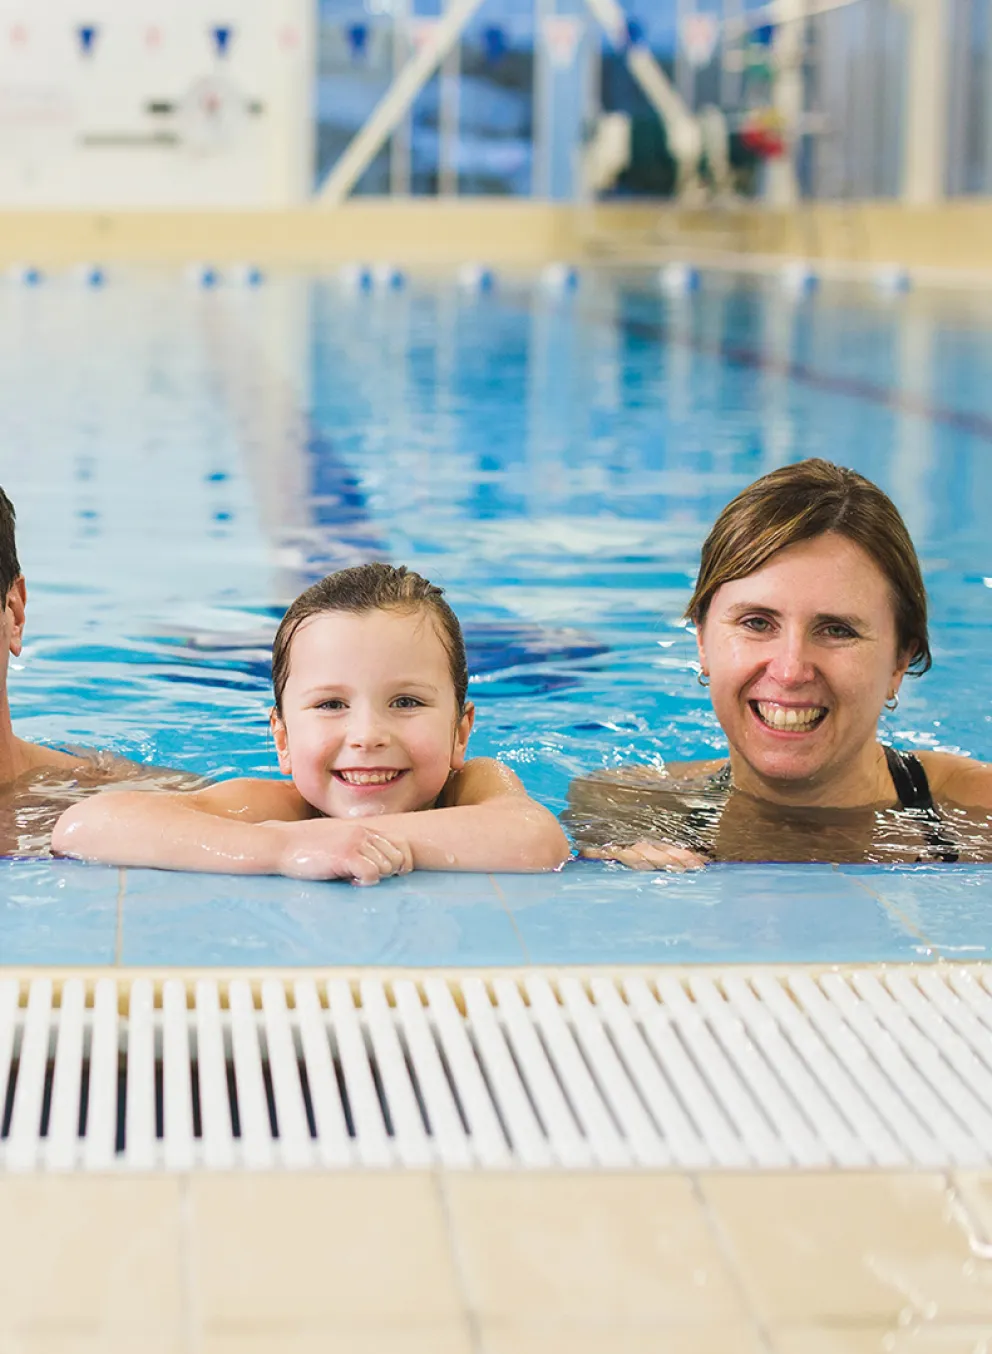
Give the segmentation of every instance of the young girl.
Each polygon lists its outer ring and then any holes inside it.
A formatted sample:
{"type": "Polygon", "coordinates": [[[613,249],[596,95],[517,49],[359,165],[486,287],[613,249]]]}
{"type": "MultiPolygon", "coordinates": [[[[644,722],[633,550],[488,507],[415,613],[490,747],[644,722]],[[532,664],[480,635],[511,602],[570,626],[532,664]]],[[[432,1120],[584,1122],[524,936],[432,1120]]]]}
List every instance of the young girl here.
{"type": "Polygon", "coordinates": [[[374,563],[340,571],[309,588],[291,606],[281,622],[273,646],[274,707],[270,719],[281,772],[292,780],[236,779],[192,792],[107,791],[74,805],[61,816],[52,838],[57,853],[120,865],[233,873],[281,874],[306,879],[347,879],[363,885],[412,870],[530,871],[558,868],[569,855],[568,841],[553,815],[528,797],[516,774],[493,759],[465,759],[475,708],[467,699],[468,672],[460,624],[438,588],[407,569],[374,563]]]}

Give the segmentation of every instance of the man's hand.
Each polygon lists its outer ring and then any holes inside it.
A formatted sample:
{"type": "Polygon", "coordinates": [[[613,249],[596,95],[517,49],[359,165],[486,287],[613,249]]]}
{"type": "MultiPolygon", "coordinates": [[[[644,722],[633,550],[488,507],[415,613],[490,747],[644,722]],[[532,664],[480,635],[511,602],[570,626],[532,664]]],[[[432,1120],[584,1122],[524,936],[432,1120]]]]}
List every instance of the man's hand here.
{"type": "Polygon", "coordinates": [[[298,822],[269,821],[261,826],[276,835],[280,843],[277,856],[278,873],[289,877],[311,880],[348,879],[358,885],[372,885],[387,877],[410,872],[414,866],[409,844],[395,835],[388,837],[361,824],[335,819],[323,819],[298,822]]]}
{"type": "Polygon", "coordinates": [[[687,848],[680,847],[661,841],[642,840],[630,845],[608,844],[600,848],[581,846],[578,853],[582,858],[607,861],[615,861],[631,868],[644,871],[655,870],[681,871],[702,868],[707,862],[705,857],[687,848]]]}

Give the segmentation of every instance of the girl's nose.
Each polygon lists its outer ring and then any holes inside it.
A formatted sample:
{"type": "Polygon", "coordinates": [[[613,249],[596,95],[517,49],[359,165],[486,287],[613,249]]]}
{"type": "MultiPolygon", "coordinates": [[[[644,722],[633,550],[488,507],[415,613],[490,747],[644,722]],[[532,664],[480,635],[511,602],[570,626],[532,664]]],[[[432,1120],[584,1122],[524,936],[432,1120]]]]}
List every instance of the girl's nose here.
{"type": "Polygon", "coordinates": [[[353,747],[382,747],[388,742],[388,732],[384,723],[375,711],[355,709],[349,721],[348,740],[353,747]]]}

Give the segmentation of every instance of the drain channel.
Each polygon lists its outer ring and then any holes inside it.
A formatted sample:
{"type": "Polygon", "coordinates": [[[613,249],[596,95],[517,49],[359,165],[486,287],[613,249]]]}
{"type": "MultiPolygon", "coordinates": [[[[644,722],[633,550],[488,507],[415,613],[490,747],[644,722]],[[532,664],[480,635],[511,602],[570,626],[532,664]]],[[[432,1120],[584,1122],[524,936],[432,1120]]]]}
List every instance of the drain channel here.
{"type": "Polygon", "coordinates": [[[369,978],[179,979],[0,978],[0,1172],[52,1171],[377,1168],[747,1168],[984,1167],[992,1161],[992,966],[835,972],[702,971],[688,973],[556,975],[369,978]]]}

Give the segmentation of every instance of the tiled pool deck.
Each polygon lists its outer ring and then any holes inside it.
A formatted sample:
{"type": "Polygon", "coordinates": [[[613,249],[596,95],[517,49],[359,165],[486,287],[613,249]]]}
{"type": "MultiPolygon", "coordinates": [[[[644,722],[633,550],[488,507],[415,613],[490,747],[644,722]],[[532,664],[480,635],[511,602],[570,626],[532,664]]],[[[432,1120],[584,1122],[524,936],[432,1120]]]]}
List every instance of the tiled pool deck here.
{"type": "Polygon", "coordinates": [[[339,883],[309,884],[278,878],[182,875],[148,870],[120,870],[65,862],[5,861],[0,863],[0,962],[9,965],[243,966],[516,967],[523,965],[794,964],[978,961],[992,959],[992,866],[869,867],[717,865],[688,875],[649,875],[577,860],[555,875],[474,875],[419,872],[366,890],[339,883]]]}

